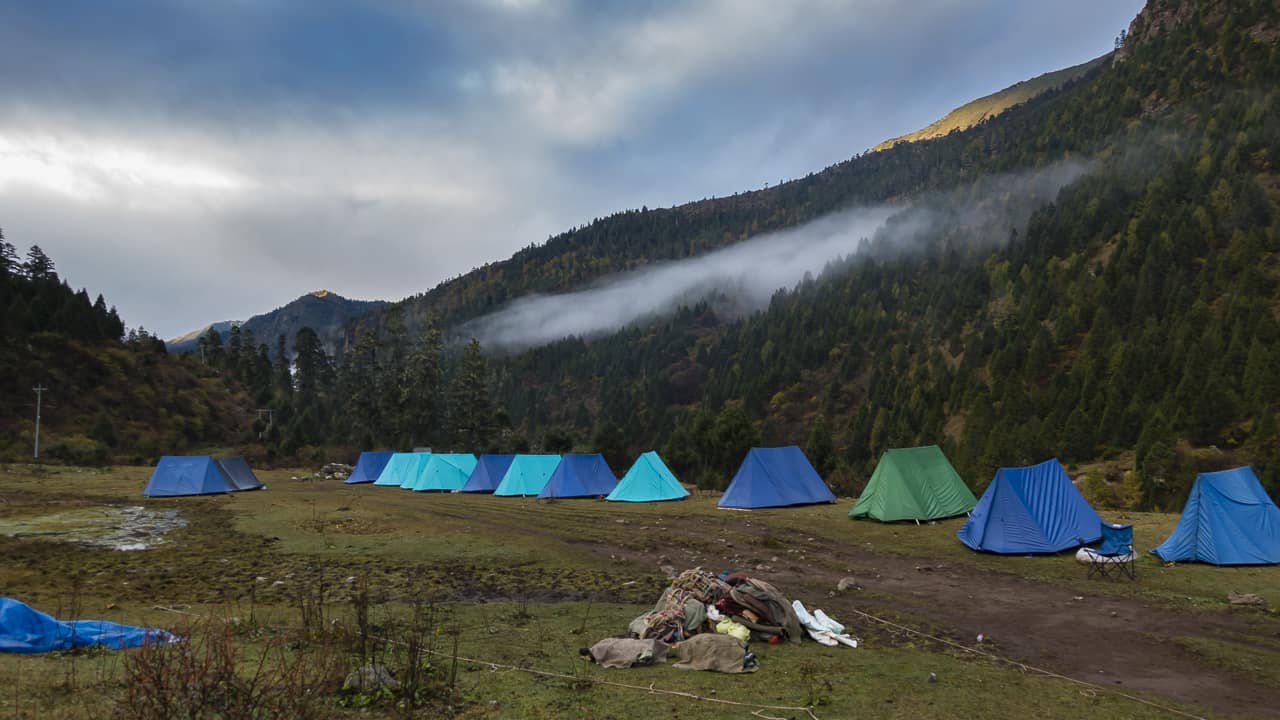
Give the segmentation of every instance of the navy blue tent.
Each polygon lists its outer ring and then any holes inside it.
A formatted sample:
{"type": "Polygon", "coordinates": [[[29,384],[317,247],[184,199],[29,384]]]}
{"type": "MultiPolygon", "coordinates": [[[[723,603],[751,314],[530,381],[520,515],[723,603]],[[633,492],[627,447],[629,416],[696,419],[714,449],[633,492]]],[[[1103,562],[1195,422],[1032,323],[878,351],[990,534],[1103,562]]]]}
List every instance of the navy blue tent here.
{"type": "Polygon", "coordinates": [[[797,445],[776,448],[751,448],[733,479],[719,501],[719,507],[744,509],[774,507],[831,502],[837,499],[797,445]]]}
{"type": "Polygon", "coordinates": [[[1004,554],[1051,553],[1097,541],[1101,536],[1101,519],[1075,487],[1056,458],[1032,466],[999,469],[965,524],[957,533],[962,543],[975,550],[1004,554]]]}
{"type": "Polygon", "coordinates": [[[236,491],[256,490],[266,487],[256,476],[245,459],[239,456],[229,457],[216,459],[215,462],[235,487],[236,491]]]}
{"type": "Polygon", "coordinates": [[[1250,467],[1246,466],[1228,470],[1199,474],[1195,481],[1179,521],[1169,538],[1152,552],[1164,560],[1172,562],[1198,561],[1217,565],[1280,564],[1280,510],[1264,490],[1250,467]]]}
{"type": "Polygon", "coordinates": [[[483,492],[492,493],[498,487],[516,456],[512,454],[484,454],[479,457],[477,463],[466,484],[461,488],[461,492],[483,492]]]}
{"type": "Polygon", "coordinates": [[[541,499],[606,496],[616,487],[618,480],[601,454],[565,454],[562,459],[537,497],[541,499]]]}
{"type": "Polygon", "coordinates": [[[108,621],[87,620],[60,621],[21,602],[10,598],[0,597],[0,652],[33,653],[54,651],[86,646],[101,645],[115,649],[134,647],[149,643],[154,644],[172,642],[178,638],[164,630],[127,626],[108,621]]]}
{"type": "Polygon", "coordinates": [[[237,487],[221,468],[208,456],[161,456],[143,494],[150,497],[163,497],[228,493],[237,491],[237,487]]]}
{"type": "Polygon", "coordinates": [[[395,451],[365,451],[360,454],[356,465],[349,476],[344,482],[348,484],[371,483],[377,479],[395,451]]]}

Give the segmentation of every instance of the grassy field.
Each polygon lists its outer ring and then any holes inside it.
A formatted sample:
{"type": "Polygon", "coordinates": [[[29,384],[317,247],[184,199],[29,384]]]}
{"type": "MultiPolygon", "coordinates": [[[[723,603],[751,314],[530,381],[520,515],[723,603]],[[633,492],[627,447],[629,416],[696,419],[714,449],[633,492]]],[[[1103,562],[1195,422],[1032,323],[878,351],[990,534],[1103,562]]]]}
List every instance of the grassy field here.
{"type": "MultiPolygon", "coordinates": [[[[658,505],[623,505],[593,501],[542,502],[486,496],[418,494],[391,488],[290,480],[291,472],[261,472],[267,491],[226,496],[153,500],[140,497],[149,468],[89,469],[16,466],[0,469],[0,584],[4,594],[61,617],[86,617],[170,628],[199,638],[224,637],[241,676],[252,675],[261,657],[276,674],[262,686],[307,688],[297,715],[551,718],[748,717],[761,706],[811,708],[815,717],[1076,717],[1099,714],[1138,718],[1169,717],[1169,710],[1038,674],[846,614],[840,617],[865,641],[858,650],[753,644],[761,670],[738,676],[685,672],[669,666],[607,671],[583,662],[577,650],[605,637],[623,635],[628,621],[650,607],[666,583],[662,568],[746,569],[812,606],[870,609],[970,645],[947,625],[891,608],[915,589],[894,590],[893,582],[955,573],[1150,606],[1182,612],[1188,620],[1222,616],[1228,591],[1258,593],[1273,607],[1280,605],[1280,568],[1167,567],[1143,553],[1137,583],[1083,582],[1084,570],[1068,556],[1007,558],[972,553],[954,539],[960,520],[921,525],[854,522],[845,517],[851,503],[746,513],[718,511],[711,496],[658,505]],[[128,506],[174,512],[184,523],[147,550],[115,551],[58,539],[68,513],[128,506]],[[408,663],[427,668],[419,711],[389,699],[339,694],[342,676],[369,660],[380,660],[404,674],[408,663]],[[833,580],[847,575],[868,587],[852,598],[836,593],[833,580]],[[40,524],[54,514],[64,518],[55,528],[40,524]]],[[[138,692],[126,679],[139,672],[140,652],[94,652],[0,657],[0,716],[92,718],[110,707],[127,717],[138,692]]],[[[1210,639],[1191,635],[1174,641],[1190,658],[1261,688],[1280,687],[1274,668],[1280,657],[1275,613],[1247,609],[1250,632],[1210,639]]],[[[1112,518],[1134,522],[1140,551],[1158,544],[1176,524],[1176,515],[1134,514],[1112,518]]],[[[800,709],[764,709],[759,716],[810,717],[800,709]]],[[[1132,693],[1167,707],[1191,707],[1152,694],[1132,693]]]]}

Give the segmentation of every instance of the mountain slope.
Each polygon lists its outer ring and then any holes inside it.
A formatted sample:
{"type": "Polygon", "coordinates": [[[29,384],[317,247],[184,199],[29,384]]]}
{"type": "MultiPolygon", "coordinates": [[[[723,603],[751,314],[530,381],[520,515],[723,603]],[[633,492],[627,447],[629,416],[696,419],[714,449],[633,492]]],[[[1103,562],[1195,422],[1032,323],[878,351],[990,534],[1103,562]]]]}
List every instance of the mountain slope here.
{"type": "MultiPolygon", "coordinates": [[[[302,296],[281,307],[260,315],[256,315],[239,324],[241,333],[247,336],[251,334],[257,344],[265,344],[275,353],[276,339],[283,334],[288,350],[292,354],[292,344],[297,331],[303,327],[309,327],[317,333],[326,351],[331,355],[340,352],[346,345],[346,329],[349,323],[389,304],[384,301],[351,300],[326,290],[319,290],[302,296]]],[[[220,333],[225,344],[234,321],[214,324],[166,342],[169,352],[189,353],[198,351],[199,340],[212,329],[220,333]]]]}
{"type": "Polygon", "coordinates": [[[1087,74],[1092,70],[1109,61],[1111,55],[1105,55],[1091,61],[1067,68],[1043,74],[970,102],[953,110],[943,117],[918,131],[887,140],[872,148],[872,152],[888,149],[901,142],[916,142],[944,136],[952,132],[966,130],[986,120],[997,116],[1009,108],[1026,102],[1049,90],[1058,88],[1087,74]]]}

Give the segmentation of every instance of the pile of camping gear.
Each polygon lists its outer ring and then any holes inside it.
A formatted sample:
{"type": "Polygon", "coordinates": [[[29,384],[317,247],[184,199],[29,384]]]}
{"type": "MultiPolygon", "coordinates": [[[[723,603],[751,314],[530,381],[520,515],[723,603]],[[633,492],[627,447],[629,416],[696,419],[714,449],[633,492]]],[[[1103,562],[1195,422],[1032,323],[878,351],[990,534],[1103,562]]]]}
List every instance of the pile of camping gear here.
{"type": "Polygon", "coordinates": [[[734,673],[751,672],[757,668],[755,655],[749,651],[749,642],[780,643],[800,643],[804,634],[825,645],[857,647],[858,641],[845,633],[845,628],[820,610],[809,613],[799,601],[789,601],[772,583],[740,573],[724,572],[718,575],[695,567],[678,574],[662,593],[653,608],[630,622],[628,638],[608,638],[581,652],[604,667],[630,667],[664,662],[669,653],[678,657],[677,668],[734,673]]]}

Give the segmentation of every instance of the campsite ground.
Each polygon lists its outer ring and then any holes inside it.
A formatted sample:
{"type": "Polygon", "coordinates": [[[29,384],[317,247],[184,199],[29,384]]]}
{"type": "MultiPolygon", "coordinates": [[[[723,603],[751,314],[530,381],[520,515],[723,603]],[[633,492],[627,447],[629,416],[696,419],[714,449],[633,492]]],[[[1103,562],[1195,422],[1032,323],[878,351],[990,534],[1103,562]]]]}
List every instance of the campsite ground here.
{"type": "MultiPolygon", "coordinates": [[[[264,652],[277,665],[298,657],[326,667],[315,679],[323,710],[346,714],[403,712],[374,698],[335,700],[342,674],[359,664],[353,642],[361,608],[370,611],[363,638],[419,639],[432,651],[433,678],[454,676],[457,693],[442,692],[430,712],[475,717],[747,717],[760,706],[808,707],[820,718],[869,717],[1169,717],[1174,707],[1202,717],[1273,717],[1280,713],[1280,617],[1274,610],[1229,607],[1229,591],[1258,593],[1270,608],[1280,607],[1280,567],[1163,566],[1144,552],[1137,582],[1088,581],[1071,556],[999,557],[969,552],[954,539],[960,521],[885,525],[846,518],[851,503],[749,512],[718,511],[711,495],[658,505],[621,505],[596,501],[546,502],[291,480],[288,472],[260,472],[268,490],[227,496],[154,500],[140,498],[148,468],[90,469],[12,466],[0,471],[0,589],[47,612],[185,630],[226,628],[245,669],[264,652]],[[664,568],[743,569],[845,622],[864,642],[859,649],[755,645],[761,670],[740,676],[682,672],[669,666],[608,671],[582,663],[576,649],[624,631],[627,622],[650,606],[665,585],[664,568]],[[59,540],[66,529],[39,521],[54,514],[141,505],[153,510],[176,510],[185,524],[149,550],[114,551],[59,540]],[[647,691],[651,688],[746,704],[735,705],[647,691]],[[1039,673],[1037,668],[1091,683],[1088,687],[1039,673]]],[[[92,717],[128,697],[124,683],[130,653],[99,652],[0,657],[0,717],[92,717]]],[[[1140,551],[1165,538],[1178,517],[1158,514],[1109,515],[1134,522],[1140,551]]],[[[808,717],[802,710],[773,709],[759,716],[808,717]]]]}

